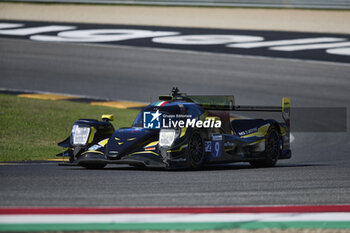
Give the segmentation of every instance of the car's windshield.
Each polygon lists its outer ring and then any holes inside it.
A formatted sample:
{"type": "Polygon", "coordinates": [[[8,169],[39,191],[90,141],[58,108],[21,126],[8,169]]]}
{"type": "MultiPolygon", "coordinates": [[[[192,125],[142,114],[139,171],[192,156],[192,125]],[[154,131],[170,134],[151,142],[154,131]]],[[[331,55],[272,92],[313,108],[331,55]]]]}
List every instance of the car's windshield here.
{"type": "Polygon", "coordinates": [[[145,111],[141,111],[137,116],[132,125],[134,127],[142,127],[143,125],[143,112],[145,111]]]}

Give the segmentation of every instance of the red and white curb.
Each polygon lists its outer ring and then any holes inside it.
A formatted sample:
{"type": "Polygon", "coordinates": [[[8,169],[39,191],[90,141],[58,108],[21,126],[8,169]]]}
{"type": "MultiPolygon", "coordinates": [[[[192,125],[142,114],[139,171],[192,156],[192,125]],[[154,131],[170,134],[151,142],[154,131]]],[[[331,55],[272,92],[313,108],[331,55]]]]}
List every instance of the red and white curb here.
{"type": "Polygon", "coordinates": [[[96,230],[197,230],[220,229],[232,229],[236,228],[245,229],[280,228],[280,229],[293,228],[320,228],[343,229],[350,229],[350,205],[328,205],[326,206],[282,206],[260,207],[145,207],[139,208],[129,207],[107,208],[0,208],[0,231],[33,231],[96,230]]]}

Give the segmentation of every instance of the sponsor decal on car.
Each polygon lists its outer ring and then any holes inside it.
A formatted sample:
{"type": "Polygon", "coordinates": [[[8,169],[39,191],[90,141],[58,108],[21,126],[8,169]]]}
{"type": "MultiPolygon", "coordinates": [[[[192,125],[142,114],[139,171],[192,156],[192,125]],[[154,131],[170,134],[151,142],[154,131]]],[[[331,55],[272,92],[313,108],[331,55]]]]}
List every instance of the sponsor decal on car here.
{"type": "Polygon", "coordinates": [[[144,112],[143,121],[143,127],[152,129],[169,128],[186,128],[193,127],[200,128],[220,128],[222,124],[220,120],[213,118],[208,118],[204,120],[197,119],[192,117],[192,115],[185,115],[181,114],[171,115],[161,113],[158,109],[157,111],[144,112]]]}
{"type": "Polygon", "coordinates": [[[95,151],[101,148],[102,146],[97,144],[95,145],[94,145],[87,149],[90,151],[95,151]]]}

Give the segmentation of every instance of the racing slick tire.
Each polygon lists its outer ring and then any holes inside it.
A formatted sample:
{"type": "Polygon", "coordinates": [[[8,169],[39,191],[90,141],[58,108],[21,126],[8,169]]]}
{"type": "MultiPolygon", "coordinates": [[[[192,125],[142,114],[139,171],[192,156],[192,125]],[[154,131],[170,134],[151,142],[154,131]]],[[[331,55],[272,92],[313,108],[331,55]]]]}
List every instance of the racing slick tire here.
{"type": "Polygon", "coordinates": [[[264,160],[250,161],[250,165],[254,167],[272,167],[276,164],[281,152],[280,146],[281,138],[278,128],[274,125],[271,125],[265,137],[266,138],[265,143],[265,149],[264,153],[265,157],[264,160]]]}
{"type": "Polygon", "coordinates": [[[204,141],[199,132],[194,130],[190,137],[188,142],[187,155],[187,163],[189,168],[192,169],[197,169],[201,167],[204,161],[204,157],[205,153],[204,148],[204,141]]]}

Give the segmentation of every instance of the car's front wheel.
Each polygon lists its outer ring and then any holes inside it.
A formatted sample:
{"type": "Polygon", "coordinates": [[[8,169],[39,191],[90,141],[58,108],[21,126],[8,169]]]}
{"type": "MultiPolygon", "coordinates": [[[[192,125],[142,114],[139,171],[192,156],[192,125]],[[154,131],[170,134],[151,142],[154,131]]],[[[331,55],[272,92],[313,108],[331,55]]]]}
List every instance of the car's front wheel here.
{"type": "Polygon", "coordinates": [[[191,134],[191,135],[189,139],[187,151],[187,156],[188,166],[193,169],[197,169],[200,168],[204,161],[204,142],[199,132],[195,131],[191,134]]]}

